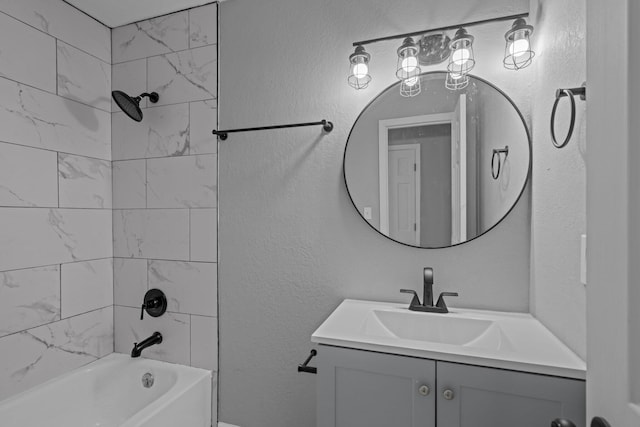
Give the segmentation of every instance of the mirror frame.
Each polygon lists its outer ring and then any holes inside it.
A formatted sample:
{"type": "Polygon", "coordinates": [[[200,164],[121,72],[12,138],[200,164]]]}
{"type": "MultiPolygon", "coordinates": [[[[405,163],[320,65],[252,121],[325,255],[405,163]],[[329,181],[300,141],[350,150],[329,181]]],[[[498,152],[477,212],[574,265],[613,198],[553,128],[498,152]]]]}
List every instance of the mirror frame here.
{"type": "MultiPolygon", "coordinates": [[[[524,127],[527,138],[529,157],[527,172],[522,188],[514,202],[507,212],[493,225],[482,233],[462,242],[446,246],[430,247],[425,247],[413,245],[396,240],[388,236],[383,233],[364,218],[363,214],[355,203],[350,191],[346,175],[346,155],[349,142],[357,122],[370,106],[390,90],[397,90],[401,82],[395,82],[384,89],[369,102],[358,115],[352,126],[345,144],[343,159],[343,178],[347,192],[352,204],[360,216],[368,226],[385,238],[396,243],[413,248],[430,250],[433,249],[443,249],[450,248],[462,245],[472,241],[486,234],[495,228],[513,211],[515,207],[520,201],[530,181],[532,170],[532,143],[530,130],[522,113],[513,100],[502,90],[487,80],[472,74],[468,74],[469,77],[477,80],[489,86],[497,91],[510,103],[517,113],[524,127]]],[[[440,74],[446,77],[447,71],[431,71],[429,72],[421,73],[420,77],[431,75],[440,74]]]]}

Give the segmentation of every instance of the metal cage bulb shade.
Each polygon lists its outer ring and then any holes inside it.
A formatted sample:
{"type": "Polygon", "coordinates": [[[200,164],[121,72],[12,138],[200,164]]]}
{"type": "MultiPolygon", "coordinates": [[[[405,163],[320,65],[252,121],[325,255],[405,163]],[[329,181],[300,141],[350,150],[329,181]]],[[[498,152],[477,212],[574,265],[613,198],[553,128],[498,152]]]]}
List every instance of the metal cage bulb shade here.
{"type": "Polygon", "coordinates": [[[406,97],[413,97],[419,95],[421,92],[421,80],[420,75],[408,78],[401,80],[400,88],[400,92],[401,96],[406,97]]]}
{"type": "Polygon", "coordinates": [[[474,37],[468,33],[464,28],[459,28],[450,43],[451,56],[450,54],[447,70],[455,75],[465,75],[471,71],[475,65],[475,62],[473,48],[474,37]]]}
{"type": "Polygon", "coordinates": [[[531,64],[535,53],[531,48],[530,37],[533,32],[533,26],[527,24],[523,18],[519,18],[514,21],[512,28],[505,33],[506,46],[505,44],[505,53],[503,63],[505,68],[512,70],[517,70],[525,68],[531,64]]]}
{"type": "Polygon", "coordinates": [[[159,96],[156,92],[148,93],[143,93],[136,97],[132,97],[121,91],[117,90],[112,91],[112,96],[115,102],[124,113],[136,122],[140,122],[144,116],[139,105],[143,97],[148,97],[151,102],[154,103],[158,102],[159,96]]]}
{"type": "Polygon", "coordinates": [[[398,58],[397,62],[396,75],[400,80],[413,79],[421,73],[418,58],[419,49],[411,36],[404,39],[402,44],[397,51],[398,58]]]}
{"type": "Polygon", "coordinates": [[[445,83],[445,87],[450,90],[461,90],[465,88],[469,85],[469,80],[470,82],[469,76],[465,74],[463,75],[451,73],[447,73],[445,83]]]}
{"type": "Polygon", "coordinates": [[[356,89],[362,89],[366,88],[371,80],[371,77],[369,73],[369,62],[371,57],[369,53],[366,52],[363,46],[359,45],[349,57],[350,67],[350,73],[348,78],[348,82],[350,86],[356,89]]]}

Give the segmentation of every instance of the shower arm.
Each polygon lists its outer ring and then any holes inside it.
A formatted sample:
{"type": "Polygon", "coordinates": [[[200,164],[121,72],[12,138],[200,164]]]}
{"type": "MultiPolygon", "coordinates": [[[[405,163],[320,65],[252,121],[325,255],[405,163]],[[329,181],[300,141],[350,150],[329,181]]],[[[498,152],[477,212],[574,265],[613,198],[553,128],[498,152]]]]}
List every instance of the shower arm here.
{"type": "Polygon", "coordinates": [[[139,102],[142,98],[147,97],[149,98],[152,103],[156,103],[159,99],[159,96],[157,92],[147,93],[146,92],[139,95],[139,96],[135,98],[139,102]]]}

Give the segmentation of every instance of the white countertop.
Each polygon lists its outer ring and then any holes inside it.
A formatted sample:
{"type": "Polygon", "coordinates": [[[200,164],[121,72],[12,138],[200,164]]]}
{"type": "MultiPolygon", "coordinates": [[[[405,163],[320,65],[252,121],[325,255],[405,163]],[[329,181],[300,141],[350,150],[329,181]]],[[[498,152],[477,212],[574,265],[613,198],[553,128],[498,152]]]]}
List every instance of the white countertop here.
{"type": "Polygon", "coordinates": [[[543,325],[530,314],[450,308],[447,314],[415,312],[409,311],[407,303],[392,303],[352,300],[346,299],[336,309],[312,335],[311,341],[315,343],[424,358],[579,379],[586,379],[586,364],[543,325]],[[467,342],[469,336],[480,334],[467,342]]]}

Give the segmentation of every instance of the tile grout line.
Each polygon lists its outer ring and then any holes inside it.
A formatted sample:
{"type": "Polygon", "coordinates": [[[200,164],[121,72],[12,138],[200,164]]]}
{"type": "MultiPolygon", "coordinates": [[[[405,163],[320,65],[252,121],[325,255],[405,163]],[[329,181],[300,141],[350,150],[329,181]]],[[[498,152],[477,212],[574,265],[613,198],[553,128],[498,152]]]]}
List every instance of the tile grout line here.
{"type": "MultiPolygon", "coordinates": [[[[200,156],[217,156],[217,153],[195,153],[193,154],[189,154],[173,156],[173,155],[153,157],[141,157],[122,159],[116,159],[112,161],[114,162],[132,161],[139,160],[154,160],[159,159],[180,158],[184,158],[200,156]]],[[[103,159],[98,159],[101,160],[103,159]]]]}
{"type": "Polygon", "coordinates": [[[56,38],[54,38],[55,40],[55,85],[56,95],[60,96],[59,95],[59,72],[58,53],[59,47],[58,42],[60,41],[56,38]]]}
{"type": "MultiPolygon", "coordinates": [[[[206,48],[210,48],[217,45],[217,43],[211,43],[207,44],[190,48],[190,47],[184,49],[172,50],[167,52],[155,54],[150,56],[128,59],[124,61],[111,63],[112,66],[130,63],[135,61],[139,61],[145,59],[156,58],[169,55],[183,53],[198,49],[206,48]]],[[[217,63],[217,54],[215,60],[217,63]]]]}
{"type": "Polygon", "coordinates": [[[147,210],[148,208],[148,163],[148,159],[144,159],[145,177],[145,205],[144,209],[147,210]]]}
{"type": "MultiPolygon", "coordinates": [[[[145,88],[146,92],[149,92],[149,57],[145,57],[145,88]]],[[[145,97],[145,103],[146,107],[149,107],[149,103],[147,99],[145,97]]]]}
{"type": "MultiPolygon", "coordinates": [[[[220,180],[219,178],[220,172],[220,159],[218,155],[220,144],[219,138],[215,137],[214,142],[216,149],[216,219],[215,223],[216,233],[215,245],[216,261],[216,279],[215,283],[216,287],[216,342],[215,342],[217,358],[215,362],[216,370],[217,374],[215,379],[216,399],[215,405],[216,417],[216,424],[218,420],[220,412],[220,397],[218,392],[220,388],[220,361],[221,357],[220,344],[220,327],[221,323],[220,318],[220,260],[219,229],[220,180]]],[[[216,7],[216,87],[215,113],[216,129],[219,129],[219,103],[218,99],[220,94],[220,64],[219,60],[220,56],[220,6],[219,3],[216,7]]]]}
{"type": "Polygon", "coordinates": [[[176,14],[176,15],[190,10],[215,4],[219,4],[219,0],[215,0],[213,1],[209,1],[203,4],[198,4],[194,6],[188,7],[170,12],[164,13],[160,15],[152,17],[146,18],[120,25],[117,27],[108,27],[114,29],[120,28],[136,24],[154,19],[166,17],[176,14]]]}
{"type": "Polygon", "coordinates": [[[56,169],[57,177],[56,175],[57,189],[57,208],[60,209],[60,154],[59,151],[55,157],[56,161],[56,169]]]}
{"type": "MultiPolygon", "coordinates": [[[[9,205],[0,205],[0,209],[32,209],[65,210],[69,210],[76,211],[80,210],[91,211],[110,211],[113,209],[111,208],[81,207],[52,206],[31,206],[9,205]]],[[[163,209],[167,210],[180,209],[178,208],[153,208],[151,209],[159,210],[163,209]]],[[[206,209],[204,208],[197,208],[200,209],[206,209]]]]}
{"type": "MultiPolygon", "coordinates": [[[[135,260],[158,261],[184,263],[207,264],[217,264],[217,261],[195,261],[197,260],[192,261],[187,259],[175,259],[159,258],[155,257],[151,258],[135,257],[129,257],[115,256],[114,259],[127,260],[135,260]]],[[[101,258],[97,260],[104,260],[110,258],[101,258]]],[[[14,270],[6,270],[9,271],[16,271],[14,270]]],[[[0,271],[1,274],[4,271],[0,271]]],[[[78,261],[81,262],[86,262],[84,261],[78,261]]],[[[17,269],[20,270],[25,270],[23,269],[17,269]]],[[[30,269],[29,267],[25,269],[30,269]]]]}
{"type": "Polygon", "coordinates": [[[68,2],[67,0],[63,0],[64,3],[71,7],[85,16],[96,22],[102,26],[110,30],[113,29],[101,21],[84,11],[73,4],[68,2]]]}
{"type": "MultiPolygon", "coordinates": [[[[19,143],[0,140],[0,144],[6,144],[37,150],[74,156],[79,157],[83,157],[89,159],[103,161],[107,162],[112,160],[97,157],[93,156],[88,156],[80,154],[71,153],[47,148],[37,147],[32,146],[19,143]]],[[[130,160],[136,160],[135,158],[130,160]]],[[[128,160],[130,159],[125,159],[128,160]]]]}
{"type": "MultiPolygon", "coordinates": [[[[3,75],[0,78],[14,83],[20,85],[28,87],[50,95],[52,95],[90,108],[107,113],[111,113],[111,111],[96,107],[79,100],[63,96],[58,94],[57,69],[56,71],[56,82],[55,84],[56,88],[54,92],[41,88],[29,83],[22,82],[13,78],[8,77],[3,75]]],[[[56,49],[57,52],[57,46],[56,49]]],[[[57,68],[57,62],[56,65],[57,68]]]]}
{"type": "MultiPolygon", "coordinates": [[[[73,261],[61,263],[55,263],[40,265],[33,266],[21,268],[16,268],[4,270],[1,270],[0,273],[4,273],[36,269],[40,269],[48,267],[52,267],[61,265],[74,264],[84,263],[98,261],[107,260],[112,257],[103,257],[101,258],[89,259],[85,260],[73,261]]],[[[131,259],[129,258],[123,258],[126,259],[131,259]]]]}
{"type": "Polygon", "coordinates": [[[192,37],[191,28],[191,9],[187,10],[187,45],[189,50],[191,50],[192,46],[191,45],[191,35],[192,37]]]}
{"type": "MultiPolygon", "coordinates": [[[[177,314],[187,316],[191,316],[200,317],[208,319],[219,319],[217,318],[219,317],[215,316],[200,314],[188,313],[177,311],[172,311],[168,310],[164,313],[175,314],[177,314]]],[[[125,308],[135,310],[140,310],[140,306],[136,306],[124,304],[115,304],[116,307],[125,308]]],[[[110,306],[106,306],[102,308],[105,308],[110,306]]]]}
{"type": "Polygon", "coordinates": [[[4,338],[19,334],[24,332],[33,330],[42,327],[47,326],[74,318],[92,313],[103,310],[106,308],[110,307],[110,305],[100,307],[70,316],[62,318],[62,317],[58,320],[51,322],[42,324],[37,326],[31,327],[17,331],[11,333],[0,337],[0,340],[4,339],[4,338]]]}
{"type": "Polygon", "coordinates": [[[62,264],[59,264],[59,278],[60,298],[60,320],[64,319],[63,318],[62,313],[62,269],[62,264]]]}

